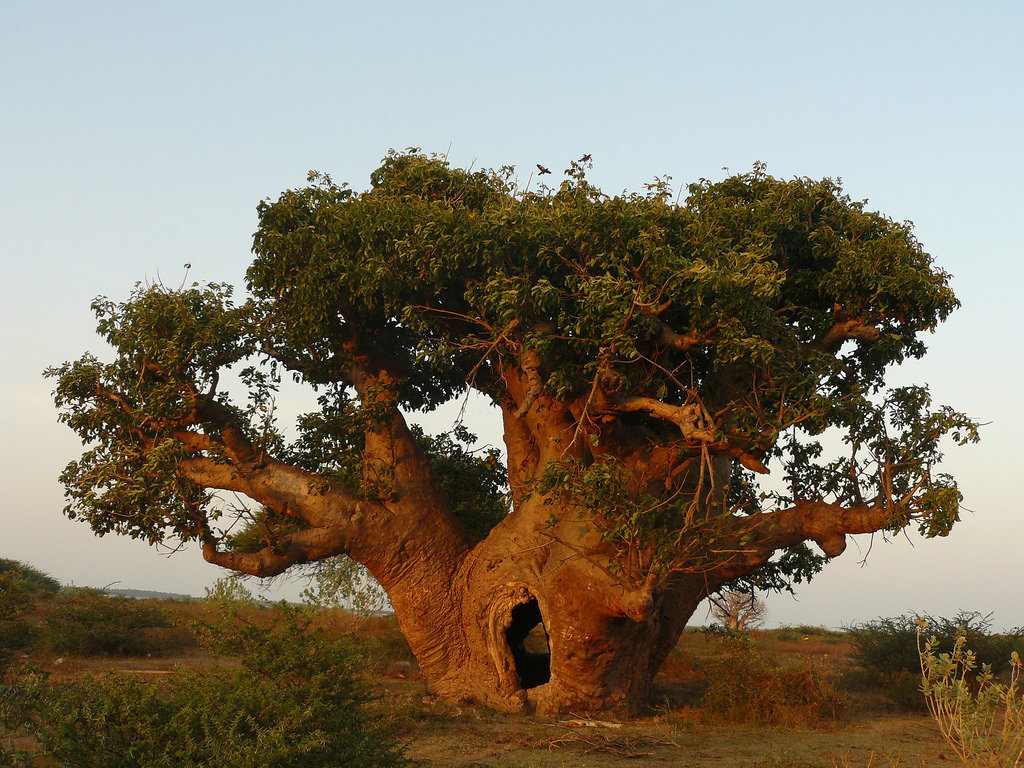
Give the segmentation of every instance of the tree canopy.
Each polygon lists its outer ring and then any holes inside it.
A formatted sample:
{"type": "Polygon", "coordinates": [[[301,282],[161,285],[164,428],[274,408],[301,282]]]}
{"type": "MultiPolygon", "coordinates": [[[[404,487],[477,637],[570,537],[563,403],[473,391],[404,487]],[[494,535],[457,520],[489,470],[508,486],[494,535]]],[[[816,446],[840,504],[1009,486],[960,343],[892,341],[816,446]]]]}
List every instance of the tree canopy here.
{"type": "MultiPolygon", "coordinates": [[[[635,470],[641,456],[668,445],[685,460],[722,455],[737,460],[729,495],[734,513],[811,501],[842,505],[881,504],[891,510],[890,531],[918,517],[926,534],[943,534],[956,519],[960,497],[953,480],[932,470],[940,457],[940,437],[975,440],[976,425],[947,407],[933,412],[924,387],[885,390],[885,370],[926,350],[922,337],[958,305],[945,274],[920,247],[907,223],[895,222],[844,195],[836,180],[775,179],[761,166],[722,181],[692,183],[685,203],[675,204],[667,182],[659,180],[640,193],[609,197],[586,181],[584,163],[573,162],[557,190],[520,191],[513,169],[467,171],[416,153],[391,153],[372,177],[372,189],[359,194],[321,174],[311,174],[309,186],[261,203],[246,303],[236,307],[229,287],[210,283],[179,290],[141,284],[128,302],[95,301],[100,331],[118,354],[113,364],[89,356],[52,370],[63,418],[93,447],[65,471],[70,515],[85,517],[98,533],[115,531],[156,541],[207,537],[218,514],[204,488],[178,469],[198,454],[217,456],[228,420],[256,447],[371,496],[387,495],[387,471],[363,467],[363,430],[392,404],[408,412],[433,409],[473,388],[500,404],[511,396],[502,376],[507,368],[520,369],[527,388],[514,410],[522,418],[542,391],[574,405],[575,427],[563,440],[588,443],[585,459],[560,463],[541,478],[544,489],[559,488],[602,513],[619,537],[653,536],[691,497],[664,505],[661,491],[637,503],[635,470]],[[319,390],[321,409],[302,418],[300,439],[286,446],[271,416],[279,364],[319,390]],[[233,403],[218,387],[220,372],[234,365],[249,391],[248,403],[233,403]],[[819,438],[831,429],[845,441],[845,453],[828,459],[819,438]],[[761,491],[755,478],[771,466],[783,481],[761,491]]],[[[436,462],[462,462],[447,484],[466,524],[478,537],[502,517],[504,482],[493,472],[498,456],[475,457],[449,436],[423,446],[436,462]],[[471,466],[483,482],[456,489],[452,484],[471,466]]]]}

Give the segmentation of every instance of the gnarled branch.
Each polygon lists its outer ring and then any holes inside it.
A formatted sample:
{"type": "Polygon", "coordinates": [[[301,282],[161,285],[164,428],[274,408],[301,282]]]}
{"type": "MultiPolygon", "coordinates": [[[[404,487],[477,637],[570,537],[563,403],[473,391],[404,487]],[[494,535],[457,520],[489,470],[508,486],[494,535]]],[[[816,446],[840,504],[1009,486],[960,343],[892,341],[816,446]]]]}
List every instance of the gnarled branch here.
{"type": "Polygon", "coordinates": [[[737,541],[737,545],[721,565],[711,571],[720,578],[730,579],[749,573],[768,562],[774,552],[808,541],[814,541],[830,559],[845,552],[847,534],[872,533],[884,529],[893,519],[894,509],[878,505],[857,505],[848,507],[822,501],[808,501],[781,510],[738,520],[733,538],[737,541]]]}
{"type": "Polygon", "coordinates": [[[680,334],[675,331],[666,324],[662,323],[659,327],[659,333],[658,340],[663,344],[679,351],[687,352],[705,345],[708,343],[707,339],[694,329],[689,331],[684,334],[680,334]]]}
{"type": "Polygon", "coordinates": [[[804,345],[804,351],[820,351],[835,355],[846,340],[855,339],[865,341],[875,341],[881,336],[881,331],[875,324],[868,322],[865,318],[852,316],[837,303],[833,308],[834,324],[823,336],[811,343],[804,345]]]}
{"type": "Polygon", "coordinates": [[[292,565],[328,558],[345,552],[348,544],[347,539],[339,529],[317,529],[300,531],[284,536],[273,545],[253,553],[225,551],[218,549],[218,540],[210,535],[203,539],[203,556],[207,562],[258,577],[266,577],[280,574],[292,565]]]}
{"type": "Polygon", "coordinates": [[[671,422],[677,426],[686,440],[708,443],[715,441],[716,432],[704,409],[698,402],[680,406],[668,404],[656,399],[642,396],[634,396],[617,401],[613,406],[619,410],[629,412],[644,412],[656,418],[671,422]]]}

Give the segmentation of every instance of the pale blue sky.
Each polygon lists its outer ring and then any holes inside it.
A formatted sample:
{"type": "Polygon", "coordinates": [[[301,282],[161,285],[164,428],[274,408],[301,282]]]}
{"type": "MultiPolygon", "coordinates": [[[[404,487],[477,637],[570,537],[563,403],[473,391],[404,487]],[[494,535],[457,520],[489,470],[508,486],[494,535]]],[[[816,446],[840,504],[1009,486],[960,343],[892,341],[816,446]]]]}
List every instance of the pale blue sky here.
{"type": "Polygon", "coordinates": [[[1023,369],[1016,311],[1022,291],[1020,222],[1024,111],[1024,4],[1017,2],[486,3],[0,2],[0,343],[5,361],[0,369],[0,555],[26,560],[69,582],[199,592],[221,574],[192,550],[168,558],[135,541],[94,538],[85,526],[64,520],[57,473],[79,450],[73,434],[57,424],[42,368],[102,348],[95,340],[89,302],[97,293],[123,299],[137,279],[180,281],[187,261],[192,279],[242,283],[258,201],[303,183],[312,168],[362,188],[387,149],[419,146],[477,166],[517,165],[526,177],[537,161],[557,170],[586,152],[594,155],[593,181],[610,193],[637,187],[667,173],[681,184],[766,162],[773,175],[841,176],[850,194],[894,218],[912,220],[926,249],[951,273],[964,307],[935,334],[928,359],[895,373],[899,381],[929,382],[936,398],[987,422],[982,445],[950,453],[946,467],[959,477],[972,513],[945,541],[876,543],[863,569],[854,545],[814,583],[770,604],[771,621],[836,624],[917,609],[947,615],[961,608],[995,611],[998,625],[1024,625],[1021,495],[1015,461],[1024,428],[1019,392],[1023,369]]]}

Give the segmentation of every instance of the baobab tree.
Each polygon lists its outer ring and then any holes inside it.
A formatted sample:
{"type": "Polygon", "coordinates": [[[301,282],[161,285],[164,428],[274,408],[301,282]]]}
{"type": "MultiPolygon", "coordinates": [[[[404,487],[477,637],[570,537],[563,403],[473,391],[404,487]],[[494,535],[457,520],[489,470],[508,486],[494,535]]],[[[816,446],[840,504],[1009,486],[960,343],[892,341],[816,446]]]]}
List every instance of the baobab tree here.
{"type": "Polygon", "coordinates": [[[937,471],[942,440],[976,441],[976,424],[950,407],[933,408],[925,387],[885,388],[886,369],[925,352],[923,338],[958,305],[947,278],[915,239],[909,226],[869,211],[831,180],[776,179],[761,166],[719,182],[699,181],[681,204],[661,179],[635,195],[606,196],[585,179],[589,158],[570,165],[558,189],[520,189],[513,169],[461,171],[438,156],[391,152],[362,193],[313,174],[307,186],[261,203],[245,302],[236,305],[227,285],[141,286],[124,302],[97,299],[98,331],[115,350],[110,362],[89,355],[51,370],[62,420],[81,435],[87,450],[64,471],[69,517],[87,521],[97,533],[199,543],[206,562],[261,578],[342,553],[363,564],[384,588],[432,691],[509,711],[636,708],[700,600],[729,583],[746,579],[771,588],[810,575],[844,550],[848,535],[918,526],[926,536],[945,535],[957,519],[961,496],[953,479],[937,471]],[[501,415],[505,452],[472,452],[465,430],[430,436],[414,424],[416,416],[471,392],[481,393],[501,415]],[[283,374],[317,391],[319,408],[299,419],[297,439],[286,440],[274,417],[273,398],[283,374]],[[236,398],[221,383],[230,368],[248,393],[236,398]],[[218,503],[225,492],[245,503],[218,503]]]}
{"type": "Polygon", "coordinates": [[[765,604],[753,591],[747,591],[739,589],[725,589],[716,594],[709,596],[711,616],[723,627],[730,630],[742,631],[759,628],[764,623],[767,611],[765,604]]]}

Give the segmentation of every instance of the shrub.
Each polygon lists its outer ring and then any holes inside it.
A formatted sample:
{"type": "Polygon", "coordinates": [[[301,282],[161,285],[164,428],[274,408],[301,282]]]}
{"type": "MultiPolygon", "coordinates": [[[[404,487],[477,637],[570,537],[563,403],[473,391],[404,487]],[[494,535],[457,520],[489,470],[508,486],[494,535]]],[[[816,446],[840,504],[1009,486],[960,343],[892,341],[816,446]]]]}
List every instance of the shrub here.
{"type": "Polygon", "coordinates": [[[40,630],[40,644],[52,652],[82,655],[111,655],[132,656],[159,652],[161,646],[145,633],[146,629],[171,626],[171,619],[164,611],[151,605],[124,597],[110,596],[99,590],[83,588],[63,590],[54,600],[50,610],[44,618],[40,630]]]}
{"type": "Polygon", "coordinates": [[[200,633],[213,650],[231,649],[241,655],[241,669],[215,671],[203,676],[181,669],[160,684],[111,673],[101,678],[60,684],[51,684],[43,673],[34,672],[0,692],[0,720],[14,735],[33,735],[36,747],[17,753],[9,742],[0,746],[0,764],[29,766],[43,756],[66,768],[94,768],[97,764],[125,768],[335,768],[385,768],[407,764],[394,734],[368,705],[368,689],[359,676],[359,660],[350,648],[326,641],[307,627],[295,610],[281,607],[271,627],[261,627],[244,620],[202,627],[200,633]]]}
{"type": "Polygon", "coordinates": [[[29,594],[35,597],[56,594],[62,586],[56,579],[29,565],[7,558],[0,558],[0,578],[5,578],[11,582],[15,582],[29,594]]]}
{"type": "Polygon", "coordinates": [[[724,634],[717,641],[720,645],[719,653],[705,663],[707,685],[703,700],[704,707],[716,720],[784,727],[815,727],[838,719],[846,708],[845,696],[835,685],[829,672],[806,661],[781,666],[757,649],[748,636],[724,634]]]}
{"type": "Polygon", "coordinates": [[[963,635],[970,647],[974,649],[978,663],[990,664],[996,676],[1006,672],[1011,653],[1017,650],[1024,652],[1024,629],[1018,628],[1002,634],[991,634],[990,615],[962,611],[951,618],[920,617],[914,614],[878,619],[848,628],[854,645],[852,656],[867,683],[881,688],[896,705],[910,709],[924,709],[924,704],[920,695],[920,663],[917,643],[919,618],[925,619],[940,645],[952,647],[958,636],[963,635]]]}
{"type": "Polygon", "coordinates": [[[37,640],[38,634],[36,627],[27,617],[39,603],[57,592],[61,586],[55,579],[30,566],[10,559],[0,558],[0,669],[7,666],[13,657],[14,651],[26,649],[37,640]]]}
{"type": "Polygon", "coordinates": [[[968,638],[964,633],[957,636],[950,652],[937,654],[938,639],[932,635],[922,644],[922,632],[929,627],[927,620],[919,620],[917,644],[921,674],[923,679],[922,691],[929,711],[938,724],[946,741],[967,766],[1016,766],[1024,762],[1024,705],[1019,686],[1022,664],[1018,652],[1012,652],[1008,684],[997,683],[989,665],[982,665],[980,674],[976,675],[977,659],[973,651],[967,649],[968,638]]]}

